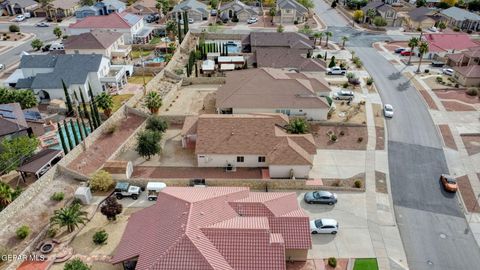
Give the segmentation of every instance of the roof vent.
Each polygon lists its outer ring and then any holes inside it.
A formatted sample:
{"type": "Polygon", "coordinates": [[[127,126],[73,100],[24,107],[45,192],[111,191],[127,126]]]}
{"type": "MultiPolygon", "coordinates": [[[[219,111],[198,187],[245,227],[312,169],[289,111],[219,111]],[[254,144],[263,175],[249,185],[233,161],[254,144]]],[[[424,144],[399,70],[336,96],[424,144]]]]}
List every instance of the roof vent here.
{"type": "Polygon", "coordinates": [[[231,135],[234,135],[234,132],[231,132],[231,135]]]}
{"type": "Polygon", "coordinates": [[[203,210],[201,213],[200,211],[200,215],[204,215],[204,214],[203,210]]]}

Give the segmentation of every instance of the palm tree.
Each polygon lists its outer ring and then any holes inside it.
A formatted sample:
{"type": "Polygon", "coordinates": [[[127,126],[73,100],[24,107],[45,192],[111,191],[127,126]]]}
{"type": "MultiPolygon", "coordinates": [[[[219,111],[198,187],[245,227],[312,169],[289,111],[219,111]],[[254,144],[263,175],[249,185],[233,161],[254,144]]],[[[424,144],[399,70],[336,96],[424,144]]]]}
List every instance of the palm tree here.
{"type": "Polygon", "coordinates": [[[313,34],[314,40],[314,45],[315,47],[317,43],[317,39],[321,40],[320,41],[320,45],[321,43],[321,41],[323,36],[323,32],[316,32],[313,34]]]}
{"type": "Polygon", "coordinates": [[[326,33],[325,31],[326,39],[326,43],[325,43],[328,50],[328,44],[329,38],[333,36],[333,33],[329,31],[327,31],[326,33]]]}
{"type": "Polygon", "coordinates": [[[87,220],[87,212],[80,210],[80,204],[75,203],[71,205],[54,211],[54,216],[50,219],[51,225],[57,225],[60,227],[67,227],[68,232],[73,232],[76,227],[78,228],[79,224],[84,224],[87,220]]]}
{"type": "Polygon", "coordinates": [[[13,201],[13,196],[14,190],[8,185],[4,183],[0,182],[0,209],[5,207],[13,201]]]}
{"type": "Polygon", "coordinates": [[[424,41],[422,41],[419,45],[418,47],[420,56],[419,54],[420,59],[417,71],[418,74],[420,71],[420,67],[422,63],[422,61],[424,54],[428,53],[429,49],[428,43],[424,41]]]}
{"type": "Polygon", "coordinates": [[[152,114],[156,114],[161,106],[162,104],[162,99],[160,95],[156,92],[152,92],[154,91],[150,92],[145,96],[145,107],[146,107],[150,110],[152,114]]]}
{"type": "Polygon", "coordinates": [[[408,45],[410,48],[410,52],[411,52],[409,56],[408,65],[410,65],[411,61],[411,59],[414,48],[418,46],[419,40],[417,37],[413,37],[409,40],[408,45]]]}
{"type": "Polygon", "coordinates": [[[342,39],[342,49],[345,49],[345,42],[346,42],[350,39],[346,36],[344,36],[340,39],[342,39]]]}
{"type": "Polygon", "coordinates": [[[112,96],[105,92],[102,92],[102,93],[96,96],[95,98],[95,102],[96,102],[98,107],[103,110],[104,114],[108,117],[110,116],[112,111],[113,105],[113,101],[112,96]]]}

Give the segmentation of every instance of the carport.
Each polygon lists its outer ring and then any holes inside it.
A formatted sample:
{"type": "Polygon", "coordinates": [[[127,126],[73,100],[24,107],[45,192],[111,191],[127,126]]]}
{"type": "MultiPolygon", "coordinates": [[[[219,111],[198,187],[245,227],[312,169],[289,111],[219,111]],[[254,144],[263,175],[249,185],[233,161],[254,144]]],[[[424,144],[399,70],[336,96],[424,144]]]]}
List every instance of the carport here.
{"type": "Polygon", "coordinates": [[[34,174],[37,179],[41,177],[45,173],[62,158],[63,155],[61,150],[49,149],[44,149],[39,152],[33,156],[23,162],[23,163],[17,170],[21,175],[24,182],[25,182],[25,177],[29,174],[34,174]]]}

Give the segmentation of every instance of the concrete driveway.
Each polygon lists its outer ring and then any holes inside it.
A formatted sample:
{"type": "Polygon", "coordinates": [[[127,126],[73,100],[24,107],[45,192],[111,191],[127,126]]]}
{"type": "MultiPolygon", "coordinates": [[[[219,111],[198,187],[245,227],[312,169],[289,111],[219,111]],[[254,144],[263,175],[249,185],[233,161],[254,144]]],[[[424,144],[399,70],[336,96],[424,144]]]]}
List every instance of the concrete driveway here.
{"type": "Polygon", "coordinates": [[[345,150],[317,150],[317,153],[314,158],[312,170],[311,169],[309,177],[314,179],[323,178],[341,178],[339,179],[349,178],[365,171],[365,151],[345,150]]]}
{"type": "Polygon", "coordinates": [[[365,193],[337,193],[338,199],[338,203],[334,206],[315,204],[306,204],[303,200],[304,192],[297,192],[299,204],[309,216],[311,220],[321,218],[333,218],[339,222],[339,232],[335,235],[324,234],[312,235],[312,249],[309,253],[309,259],[319,259],[331,257],[344,258],[364,258],[375,257],[375,254],[370,234],[368,229],[366,207],[366,197],[365,193]]]}

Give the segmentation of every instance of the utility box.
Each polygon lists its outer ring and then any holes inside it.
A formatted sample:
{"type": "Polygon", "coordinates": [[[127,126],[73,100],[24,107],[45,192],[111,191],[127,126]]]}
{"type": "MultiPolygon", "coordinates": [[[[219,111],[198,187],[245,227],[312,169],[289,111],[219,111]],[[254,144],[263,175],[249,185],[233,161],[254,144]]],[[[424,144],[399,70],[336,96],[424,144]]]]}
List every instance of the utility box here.
{"type": "Polygon", "coordinates": [[[83,205],[88,205],[90,204],[92,200],[92,196],[91,191],[89,187],[78,187],[76,191],[75,190],[74,198],[80,200],[83,205]]]}

